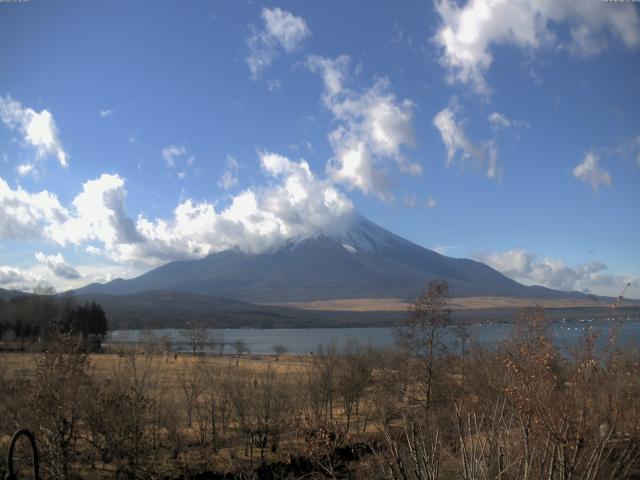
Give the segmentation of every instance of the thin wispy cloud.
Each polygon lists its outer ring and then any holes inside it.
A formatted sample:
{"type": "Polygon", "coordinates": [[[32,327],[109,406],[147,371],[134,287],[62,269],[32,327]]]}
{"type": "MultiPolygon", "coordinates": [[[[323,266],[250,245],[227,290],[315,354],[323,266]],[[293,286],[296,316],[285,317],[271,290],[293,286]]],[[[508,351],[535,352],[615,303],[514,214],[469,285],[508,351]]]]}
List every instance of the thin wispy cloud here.
{"type": "Polygon", "coordinates": [[[416,194],[404,194],[402,201],[403,205],[409,208],[422,208],[431,209],[437,207],[437,201],[431,196],[429,196],[425,199],[416,194]]]}
{"type": "Polygon", "coordinates": [[[226,162],[226,168],[221,178],[219,179],[218,184],[224,191],[229,190],[236,186],[237,186],[239,180],[238,173],[240,166],[236,158],[231,155],[227,155],[226,162]]]}
{"type": "Polygon", "coordinates": [[[488,119],[492,125],[497,128],[508,128],[512,126],[512,121],[502,114],[498,112],[492,112],[488,117],[488,119]]]}
{"type": "Polygon", "coordinates": [[[458,246],[448,245],[437,245],[439,246],[432,247],[432,250],[442,255],[450,255],[453,249],[454,250],[455,250],[459,248],[458,246]]]}
{"type": "Polygon", "coordinates": [[[279,56],[281,52],[292,53],[301,47],[305,39],[310,36],[311,32],[304,19],[280,8],[263,8],[261,15],[263,23],[261,27],[249,26],[250,34],[246,41],[249,49],[249,54],[246,61],[253,78],[257,78],[263,70],[270,66],[275,59],[279,56]]]}
{"type": "Polygon", "coordinates": [[[494,140],[490,140],[486,141],[481,144],[476,144],[470,140],[465,132],[461,122],[456,118],[460,110],[455,101],[450,106],[445,108],[436,114],[433,120],[433,124],[439,132],[447,151],[445,162],[446,166],[452,166],[457,162],[462,169],[471,161],[477,167],[485,169],[487,178],[498,180],[502,177],[502,171],[497,162],[497,148],[494,140]]]}
{"type": "Polygon", "coordinates": [[[176,166],[176,159],[183,156],[187,155],[187,151],[184,146],[176,145],[171,145],[161,150],[161,155],[167,167],[172,168],[176,166]]]}
{"type": "Polygon", "coordinates": [[[600,187],[612,187],[612,179],[610,173],[606,171],[599,166],[599,158],[594,152],[587,152],[584,156],[583,162],[576,166],[573,171],[573,176],[581,181],[590,185],[594,192],[598,191],[600,187]]]}
{"type": "Polygon", "coordinates": [[[516,120],[509,118],[504,114],[499,112],[494,111],[486,117],[487,118],[493,129],[497,131],[513,129],[530,128],[530,123],[520,120],[516,120]]]}

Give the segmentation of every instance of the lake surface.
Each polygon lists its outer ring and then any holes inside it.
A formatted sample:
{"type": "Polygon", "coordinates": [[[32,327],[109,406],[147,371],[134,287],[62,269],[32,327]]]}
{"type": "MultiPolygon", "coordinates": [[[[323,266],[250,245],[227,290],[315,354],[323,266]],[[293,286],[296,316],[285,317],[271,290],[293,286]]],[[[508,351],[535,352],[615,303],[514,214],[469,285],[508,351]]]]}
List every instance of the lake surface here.
{"type": "MultiPolygon", "coordinates": [[[[320,345],[326,347],[334,343],[339,349],[349,338],[354,338],[363,344],[369,344],[375,347],[388,347],[395,342],[392,328],[372,327],[370,328],[308,328],[248,329],[229,329],[209,330],[210,334],[222,334],[227,344],[225,353],[232,353],[231,343],[238,339],[243,340],[249,347],[252,354],[271,354],[274,345],[279,344],[286,346],[289,353],[302,354],[317,352],[320,345]]],[[[606,344],[609,332],[616,322],[609,320],[596,320],[586,319],[554,323],[552,329],[554,337],[560,347],[570,347],[578,344],[593,328],[602,331],[597,343],[601,346],[606,344]]],[[[482,346],[491,347],[506,338],[511,330],[511,325],[499,323],[468,326],[467,329],[472,338],[476,338],[482,346]]],[[[640,347],[640,319],[627,319],[620,328],[617,337],[616,345],[621,348],[630,347],[640,347]]],[[[142,330],[115,330],[108,335],[107,342],[111,344],[126,343],[143,343],[150,333],[142,330]]],[[[180,329],[160,329],[150,332],[154,338],[159,339],[165,336],[171,338],[174,351],[188,351],[189,347],[180,329]]],[[[449,329],[447,342],[452,348],[455,344],[455,334],[449,329]]]]}

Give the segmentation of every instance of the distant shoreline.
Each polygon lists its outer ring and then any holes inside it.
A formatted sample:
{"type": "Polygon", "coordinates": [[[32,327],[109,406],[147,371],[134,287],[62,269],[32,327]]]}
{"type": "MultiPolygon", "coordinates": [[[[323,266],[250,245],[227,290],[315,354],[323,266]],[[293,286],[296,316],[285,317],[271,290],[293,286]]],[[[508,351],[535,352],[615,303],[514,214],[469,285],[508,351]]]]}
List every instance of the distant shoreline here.
{"type": "MultiPolygon", "coordinates": [[[[262,320],[253,322],[249,319],[228,317],[223,320],[214,316],[209,320],[203,319],[199,326],[212,329],[246,329],[250,330],[295,329],[352,328],[368,328],[391,327],[400,325],[406,317],[406,311],[349,311],[307,310],[308,316],[297,318],[262,320]]],[[[626,306],[614,310],[608,307],[593,308],[585,307],[571,307],[545,308],[546,317],[555,322],[567,321],[572,322],[587,319],[604,320],[609,319],[640,320],[640,306],[626,306]]],[[[524,307],[465,309],[452,309],[451,320],[453,324],[471,325],[480,324],[510,324],[520,316],[524,307]]],[[[112,330],[157,330],[186,328],[179,318],[161,325],[146,326],[140,325],[117,326],[112,330]]]]}
{"type": "MultiPolygon", "coordinates": [[[[253,355],[271,355],[274,345],[284,345],[289,354],[307,354],[311,352],[317,352],[320,346],[327,348],[333,345],[339,348],[349,339],[355,339],[361,344],[383,349],[396,344],[392,327],[371,327],[341,328],[332,327],[324,328],[283,328],[267,329],[241,328],[215,329],[215,333],[200,332],[202,340],[197,348],[202,352],[216,352],[218,339],[223,339],[227,348],[227,352],[232,351],[234,342],[241,339],[253,355]]],[[[640,344],[640,317],[619,324],[615,319],[579,319],[554,322],[551,329],[553,340],[566,347],[576,345],[592,332],[599,331],[598,344],[604,347],[612,329],[620,328],[616,343],[620,347],[638,348],[640,344]]],[[[189,353],[193,347],[188,335],[178,328],[151,331],[137,330],[125,330],[113,331],[105,341],[106,348],[118,349],[120,345],[154,345],[158,348],[164,344],[171,344],[172,351],[189,353]]],[[[472,323],[462,330],[454,324],[448,326],[443,334],[443,340],[451,349],[459,345],[460,333],[472,339],[472,343],[492,347],[507,338],[512,329],[509,322],[490,322],[485,323],[472,323]]]]}
{"type": "MultiPolygon", "coordinates": [[[[616,299],[606,297],[600,298],[596,301],[590,299],[574,298],[551,299],[537,298],[497,297],[481,297],[455,297],[450,299],[449,305],[452,310],[511,308],[523,308],[537,306],[541,306],[545,308],[611,308],[616,299]]],[[[320,300],[308,302],[291,302],[261,303],[261,305],[295,308],[306,310],[333,311],[364,312],[387,312],[406,311],[412,302],[401,298],[346,298],[348,299],[320,300]]],[[[640,300],[625,300],[623,306],[640,308],[640,300]]]]}

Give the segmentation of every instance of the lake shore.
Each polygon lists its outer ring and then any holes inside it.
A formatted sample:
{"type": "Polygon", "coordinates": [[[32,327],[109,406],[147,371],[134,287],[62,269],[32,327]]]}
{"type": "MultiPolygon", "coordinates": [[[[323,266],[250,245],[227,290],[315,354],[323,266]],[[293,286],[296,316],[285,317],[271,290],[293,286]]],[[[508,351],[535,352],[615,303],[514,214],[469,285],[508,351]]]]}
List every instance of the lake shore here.
{"type": "MultiPolygon", "coordinates": [[[[224,328],[207,330],[209,338],[220,335],[226,343],[227,352],[232,351],[232,343],[239,339],[245,342],[251,353],[260,355],[271,354],[275,345],[284,345],[290,354],[311,354],[318,351],[320,346],[326,348],[335,345],[338,349],[349,339],[355,339],[362,344],[370,345],[376,348],[386,348],[394,345],[395,339],[392,327],[378,327],[306,328],[269,328],[265,329],[247,328],[224,328]]],[[[611,319],[583,319],[553,322],[552,331],[557,343],[562,346],[576,345],[586,334],[597,330],[601,332],[600,343],[606,343],[609,331],[618,325],[618,321],[611,319]]],[[[189,345],[184,336],[184,329],[158,329],[156,330],[117,330],[110,332],[105,344],[110,345],[131,343],[137,344],[169,341],[176,351],[189,351],[189,345]]],[[[477,341],[481,346],[494,346],[506,338],[511,331],[512,323],[508,322],[473,323],[466,326],[465,333],[473,342],[477,341]]],[[[624,320],[618,332],[618,344],[622,347],[636,347],[640,345],[640,318],[624,320]]],[[[459,340],[459,326],[450,326],[444,339],[451,348],[458,348],[459,340]]]]}

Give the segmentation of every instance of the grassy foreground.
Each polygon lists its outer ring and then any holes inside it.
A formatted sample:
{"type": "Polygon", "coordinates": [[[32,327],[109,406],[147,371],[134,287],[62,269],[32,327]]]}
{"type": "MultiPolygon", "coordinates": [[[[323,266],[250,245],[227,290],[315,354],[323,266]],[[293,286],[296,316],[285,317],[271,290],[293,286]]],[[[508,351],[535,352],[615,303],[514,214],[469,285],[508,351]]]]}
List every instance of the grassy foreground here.
{"type": "Polygon", "coordinates": [[[10,433],[18,427],[29,427],[36,435],[42,456],[43,478],[224,478],[306,478],[441,479],[564,479],[637,478],[640,474],[640,358],[638,351],[615,351],[613,341],[603,351],[595,348],[597,335],[615,336],[615,331],[588,333],[579,347],[568,353],[555,348],[542,310],[528,311],[510,339],[491,352],[481,348],[461,330],[457,351],[445,351],[440,337],[443,317],[440,307],[429,304],[398,330],[398,348],[377,352],[352,340],[343,350],[325,349],[312,356],[257,357],[168,355],[150,350],[88,355],[78,350],[73,338],[61,338],[42,353],[0,353],[0,384],[3,394],[0,400],[0,446],[5,447],[10,433]]]}

